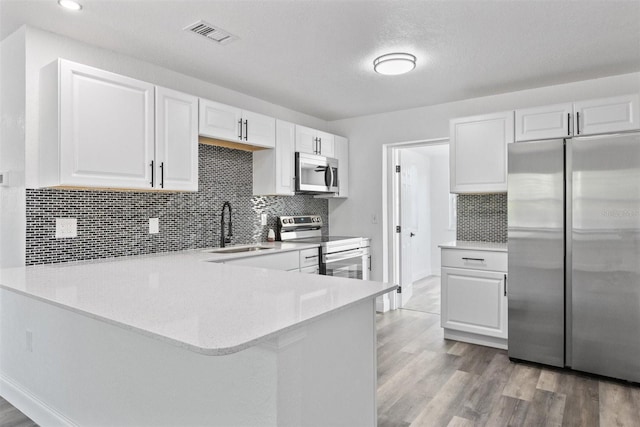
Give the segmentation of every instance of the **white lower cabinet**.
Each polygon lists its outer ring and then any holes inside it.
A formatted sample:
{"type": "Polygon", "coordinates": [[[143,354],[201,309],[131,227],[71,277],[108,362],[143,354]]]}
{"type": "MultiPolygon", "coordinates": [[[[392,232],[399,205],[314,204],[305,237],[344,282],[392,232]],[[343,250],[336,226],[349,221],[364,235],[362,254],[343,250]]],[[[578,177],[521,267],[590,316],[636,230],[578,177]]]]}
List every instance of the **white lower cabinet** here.
{"type": "Polygon", "coordinates": [[[319,248],[311,248],[309,249],[261,254],[249,257],[224,261],[225,264],[229,264],[246,266],[279,270],[299,272],[314,274],[319,274],[319,248]]]}
{"type": "Polygon", "coordinates": [[[442,253],[441,298],[441,325],[444,329],[445,338],[506,349],[508,333],[507,322],[507,301],[506,286],[507,276],[506,272],[507,256],[506,252],[497,252],[443,249],[442,253]]]}

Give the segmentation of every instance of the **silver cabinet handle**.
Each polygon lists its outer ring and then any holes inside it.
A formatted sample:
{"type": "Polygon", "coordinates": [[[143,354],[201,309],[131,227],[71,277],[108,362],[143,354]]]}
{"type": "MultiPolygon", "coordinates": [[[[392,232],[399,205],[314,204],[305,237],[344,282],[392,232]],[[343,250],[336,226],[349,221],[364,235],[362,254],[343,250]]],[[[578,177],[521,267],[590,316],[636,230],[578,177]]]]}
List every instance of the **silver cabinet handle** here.
{"type": "Polygon", "coordinates": [[[151,172],[151,179],[150,184],[152,188],[154,185],[154,160],[152,160],[150,164],[151,172]]]}
{"type": "Polygon", "coordinates": [[[247,141],[248,139],[248,119],[244,121],[245,125],[245,131],[244,140],[247,141]]]}
{"type": "Polygon", "coordinates": [[[160,184],[161,188],[164,188],[164,162],[161,162],[160,169],[161,175],[161,179],[160,184]]]}
{"type": "Polygon", "coordinates": [[[243,138],[243,122],[241,118],[238,122],[239,126],[239,139],[242,140],[243,138]]]}
{"type": "Polygon", "coordinates": [[[507,296],[507,274],[504,274],[504,296],[507,296]]]}
{"type": "Polygon", "coordinates": [[[568,118],[567,131],[567,135],[570,136],[571,134],[570,128],[571,114],[569,113],[567,114],[568,118]]]}
{"type": "Polygon", "coordinates": [[[474,261],[478,261],[483,262],[486,260],[481,258],[476,258],[462,257],[463,260],[474,261]]]}
{"type": "Polygon", "coordinates": [[[580,115],[578,111],[576,114],[576,121],[577,119],[576,127],[577,135],[581,134],[580,133],[580,115]]]}
{"type": "Polygon", "coordinates": [[[319,258],[318,257],[318,255],[313,255],[315,256],[306,256],[305,259],[319,258]]]}

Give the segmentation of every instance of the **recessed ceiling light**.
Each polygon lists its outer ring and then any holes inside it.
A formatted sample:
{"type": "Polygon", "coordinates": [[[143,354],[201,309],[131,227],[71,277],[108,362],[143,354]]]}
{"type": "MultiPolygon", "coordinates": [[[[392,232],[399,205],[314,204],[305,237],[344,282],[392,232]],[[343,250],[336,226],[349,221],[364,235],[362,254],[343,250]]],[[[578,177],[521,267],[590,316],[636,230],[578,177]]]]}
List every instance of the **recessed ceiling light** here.
{"type": "Polygon", "coordinates": [[[82,9],[82,5],[78,2],[74,0],[58,0],[58,4],[63,7],[67,9],[75,11],[79,11],[82,9]]]}
{"type": "Polygon", "coordinates": [[[389,53],[391,54],[386,54],[379,57],[374,60],[374,69],[377,73],[385,75],[397,75],[406,73],[414,69],[416,65],[416,58],[414,55],[406,53],[389,53]]]}

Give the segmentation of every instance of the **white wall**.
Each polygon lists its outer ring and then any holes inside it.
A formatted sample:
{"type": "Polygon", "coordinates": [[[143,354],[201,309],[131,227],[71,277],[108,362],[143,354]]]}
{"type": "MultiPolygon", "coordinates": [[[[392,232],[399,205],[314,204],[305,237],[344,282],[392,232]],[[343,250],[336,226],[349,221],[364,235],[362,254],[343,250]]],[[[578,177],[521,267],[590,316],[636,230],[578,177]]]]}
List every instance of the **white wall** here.
{"type": "Polygon", "coordinates": [[[332,234],[360,235],[372,238],[372,280],[382,280],[383,262],[382,233],[382,144],[448,137],[448,125],[451,118],[571,101],[619,95],[640,92],[640,72],[623,75],[571,83],[466,100],[462,101],[329,122],[329,131],[347,136],[350,143],[350,197],[345,200],[330,200],[330,221],[332,234]],[[372,221],[373,214],[377,219],[377,224],[372,221]]]}
{"type": "Polygon", "coordinates": [[[0,267],[10,267],[23,265],[25,252],[25,227],[26,215],[24,178],[25,160],[25,32],[23,28],[5,39],[0,45],[0,169],[7,186],[0,186],[0,267]]]}
{"type": "Polygon", "coordinates": [[[303,125],[326,130],[327,126],[326,121],[304,114],[201,80],[149,63],[111,51],[86,44],[72,39],[31,27],[26,27],[26,170],[26,184],[28,189],[36,186],[38,126],[39,84],[39,72],[42,67],[60,57],[149,82],[155,84],[246,109],[303,125]]]}
{"type": "Polygon", "coordinates": [[[455,240],[456,236],[455,228],[449,229],[449,148],[448,144],[434,146],[428,147],[429,156],[431,160],[430,183],[430,193],[429,193],[431,209],[431,257],[432,275],[440,275],[441,256],[438,245],[447,242],[455,240]]]}

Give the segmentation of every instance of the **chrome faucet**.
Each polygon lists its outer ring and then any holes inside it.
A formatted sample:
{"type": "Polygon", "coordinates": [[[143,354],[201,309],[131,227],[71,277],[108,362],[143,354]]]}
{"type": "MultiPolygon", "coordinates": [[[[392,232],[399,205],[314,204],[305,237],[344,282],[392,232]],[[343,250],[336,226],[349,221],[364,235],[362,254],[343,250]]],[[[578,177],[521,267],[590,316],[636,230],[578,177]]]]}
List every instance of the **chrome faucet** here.
{"type": "Polygon", "coordinates": [[[227,200],[223,205],[222,209],[221,218],[220,243],[220,247],[225,247],[226,244],[231,243],[231,237],[233,236],[232,231],[232,209],[230,204],[227,200]],[[229,212],[228,229],[228,234],[225,238],[224,227],[225,211],[225,207],[228,207],[229,212]]]}

